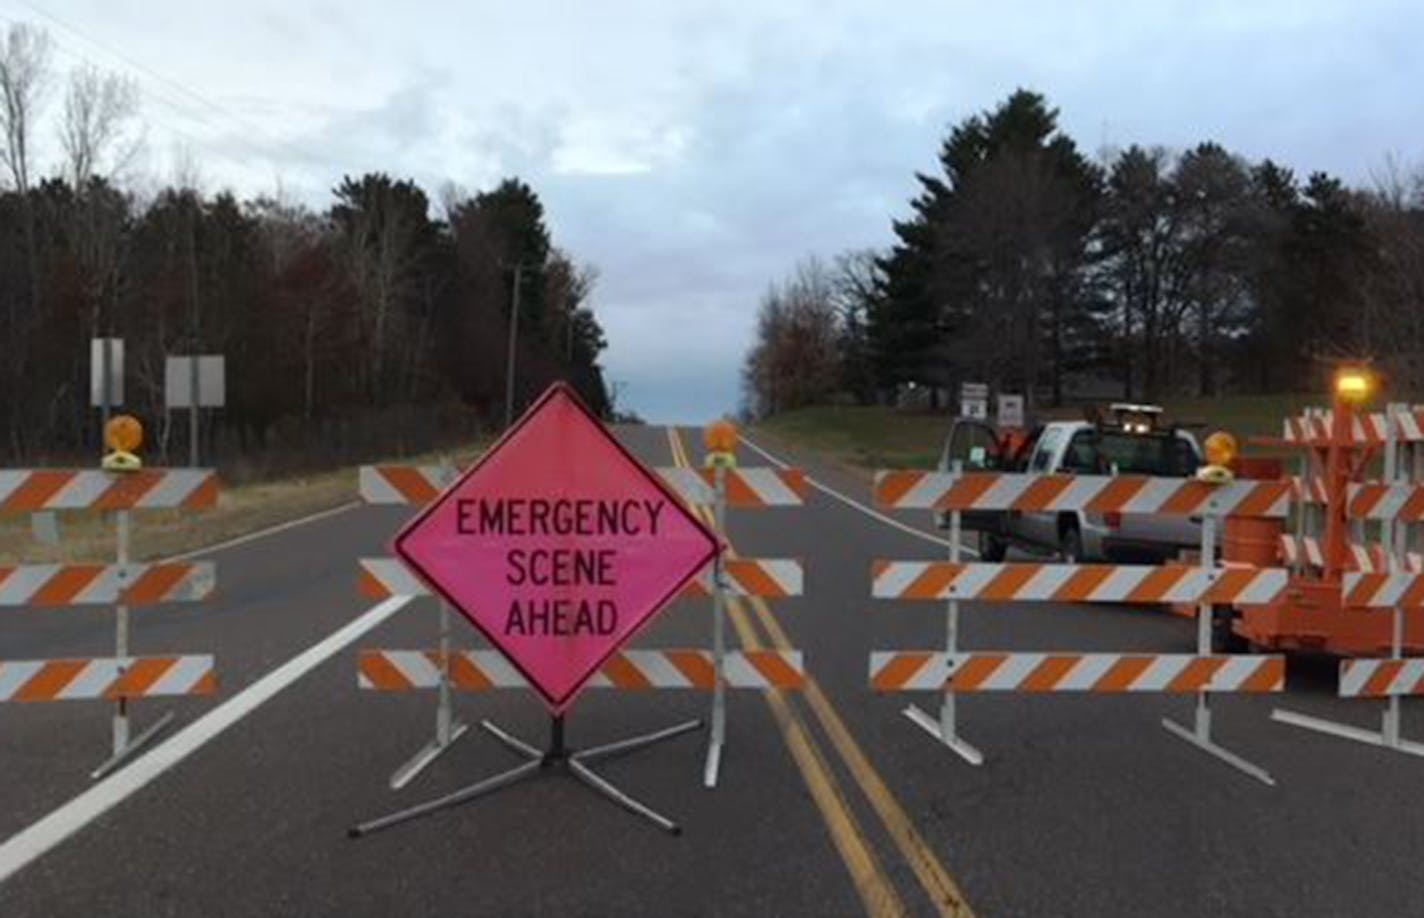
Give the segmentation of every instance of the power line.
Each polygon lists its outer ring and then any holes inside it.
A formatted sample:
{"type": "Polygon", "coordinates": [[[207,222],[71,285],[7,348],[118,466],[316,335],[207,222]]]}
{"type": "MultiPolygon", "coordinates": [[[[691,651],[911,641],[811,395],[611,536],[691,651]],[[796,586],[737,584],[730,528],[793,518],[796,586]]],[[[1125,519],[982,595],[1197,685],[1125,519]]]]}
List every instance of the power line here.
{"type": "MultiPolygon", "coordinates": [[[[229,151],[211,139],[203,139],[170,120],[157,117],[150,112],[142,116],[141,121],[155,123],[161,128],[187,141],[196,147],[204,149],[237,165],[250,166],[250,160],[229,151]]],[[[155,101],[165,106],[180,118],[187,120],[200,120],[203,124],[213,126],[213,122],[205,115],[195,112],[161,92],[156,92],[150,87],[145,90],[145,99],[155,101]]],[[[51,35],[52,46],[61,54],[81,64],[93,65],[95,60],[51,35]]],[[[0,14],[0,22],[12,27],[27,24],[0,14]]]]}
{"type": "Polygon", "coordinates": [[[275,136],[260,126],[220,104],[202,95],[188,86],[167,76],[107,43],[88,34],[84,31],[27,0],[13,0],[15,2],[106,53],[182,96],[227,119],[246,133],[255,133],[262,136],[267,146],[281,147],[303,159],[318,162],[327,161],[326,157],[305,149],[292,142],[275,136]]]}

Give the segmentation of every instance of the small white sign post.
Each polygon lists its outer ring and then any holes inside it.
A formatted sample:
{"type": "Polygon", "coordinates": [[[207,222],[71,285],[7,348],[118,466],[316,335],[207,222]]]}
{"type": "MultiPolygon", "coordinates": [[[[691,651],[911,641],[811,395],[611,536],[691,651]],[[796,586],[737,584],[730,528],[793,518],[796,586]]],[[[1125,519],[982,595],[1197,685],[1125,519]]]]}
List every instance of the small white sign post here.
{"type": "Polygon", "coordinates": [[[961,396],[960,413],[961,417],[979,420],[987,420],[988,390],[988,385],[984,383],[972,382],[961,383],[961,396]]]}
{"type": "Polygon", "coordinates": [[[111,408],[123,404],[124,398],[123,380],[124,354],[123,340],[116,338],[93,338],[91,342],[90,402],[92,407],[102,408],[105,422],[111,408]]]}
{"type": "Polygon", "coordinates": [[[190,466],[198,468],[199,418],[201,407],[223,407],[225,403],[225,360],[222,355],[180,356],[169,355],[165,365],[165,401],[167,409],[184,408],[189,409],[190,466]]]}
{"type": "MultiPolygon", "coordinates": [[[[124,344],[121,338],[90,338],[90,405],[100,409],[101,435],[109,420],[114,407],[122,406],[124,399],[124,344]]],[[[60,538],[58,520],[53,512],[43,511],[31,515],[34,538],[43,544],[58,545],[60,538]]]]}
{"type": "Polygon", "coordinates": [[[1024,396],[1020,394],[1000,394],[997,398],[997,425],[1002,428],[1008,427],[1019,428],[1024,427],[1024,396]]]}

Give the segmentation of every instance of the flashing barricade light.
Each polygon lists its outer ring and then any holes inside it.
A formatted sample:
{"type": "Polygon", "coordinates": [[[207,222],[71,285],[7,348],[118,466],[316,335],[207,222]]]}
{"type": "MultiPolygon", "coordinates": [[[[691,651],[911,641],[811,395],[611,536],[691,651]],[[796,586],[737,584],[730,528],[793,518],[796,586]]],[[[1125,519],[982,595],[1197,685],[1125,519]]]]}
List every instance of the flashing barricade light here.
{"type": "Polygon", "coordinates": [[[1342,401],[1352,403],[1360,403],[1368,400],[1373,393],[1375,386],[1375,380],[1370,372],[1362,368],[1344,368],[1336,372],[1334,383],[1335,396],[1342,401]]]}
{"type": "Polygon", "coordinates": [[[703,433],[703,440],[706,451],[705,466],[710,468],[719,466],[731,469],[736,466],[735,452],[738,440],[737,427],[729,420],[724,418],[713,422],[705,427],[703,433]]]}
{"type": "Polygon", "coordinates": [[[1207,437],[1203,445],[1204,452],[1207,463],[1213,465],[1230,466],[1239,454],[1239,446],[1234,436],[1226,431],[1216,431],[1207,437]]]}
{"type": "Polygon", "coordinates": [[[134,471],[142,468],[142,462],[136,453],[143,443],[143,426],[133,415],[121,414],[110,419],[104,427],[104,443],[108,450],[101,462],[101,468],[110,471],[134,471]]]}
{"type": "Polygon", "coordinates": [[[1206,462],[1196,473],[1197,480],[1217,484],[1230,482],[1235,478],[1231,468],[1239,453],[1239,446],[1234,436],[1226,431],[1216,431],[1207,437],[1203,444],[1204,457],[1206,462]]]}

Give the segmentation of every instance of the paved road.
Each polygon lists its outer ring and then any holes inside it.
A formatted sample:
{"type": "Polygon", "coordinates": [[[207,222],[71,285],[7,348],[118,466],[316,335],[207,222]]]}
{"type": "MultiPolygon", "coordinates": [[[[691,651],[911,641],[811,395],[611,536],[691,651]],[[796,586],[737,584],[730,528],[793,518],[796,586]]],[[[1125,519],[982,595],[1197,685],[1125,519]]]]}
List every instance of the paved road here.
{"type": "MultiPolygon", "coordinates": [[[[361,695],[354,686],[357,648],[428,646],[436,618],[428,601],[404,607],[0,885],[0,915],[370,915],[443,913],[510,916],[977,914],[989,916],[1416,915],[1424,887],[1416,872],[1424,828],[1410,813],[1424,762],[1293,730],[1267,720],[1274,703],[1367,725],[1379,707],[1335,700],[1320,669],[1293,678],[1288,699],[1228,698],[1217,703],[1218,739],[1273,772],[1280,786],[1267,789],[1165,733],[1157,723],[1164,714],[1188,715],[1190,701],[1172,698],[983,696],[961,700],[962,730],[989,758],[971,769],[900,716],[907,697],[875,697],[865,688],[867,650],[936,646],[944,626],[937,606],[868,600],[871,559],[941,557],[944,548],[818,492],[802,510],[731,511],[730,536],[741,555],[805,558],[807,597],[733,610],[745,639],[804,649],[817,687],[791,696],[733,693],[721,788],[701,788],[702,736],[688,736],[606,765],[606,776],[683,823],[685,835],[672,839],[565,780],[540,781],[367,839],[347,840],[347,826],[516,764],[500,745],[473,732],[404,791],[389,791],[388,774],[430,736],[434,697],[361,695]]],[[[360,508],[216,553],[221,597],[209,606],[136,612],[137,649],[217,653],[223,692],[217,699],[141,704],[139,720],[172,708],[189,724],[356,619],[370,606],[354,596],[354,558],[379,553],[405,512],[360,508]]],[[[100,704],[0,706],[0,839],[14,836],[91,786],[86,773],[107,753],[108,711],[100,704]]],[[[1147,611],[1016,606],[965,610],[963,642],[973,648],[1190,651],[1190,623],[1147,611]]],[[[702,714],[705,697],[669,692],[648,695],[588,693],[575,709],[569,729],[574,743],[596,743],[702,714]]],[[[0,645],[10,659],[104,653],[111,636],[104,612],[11,612],[0,618],[0,645]]],[[[465,718],[488,717],[537,740],[545,724],[540,705],[524,694],[496,693],[459,699],[465,718]]],[[[680,602],[638,639],[643,647],[702,646],[708,642],[708,605],[680,602]]],[[[675,447],[664,428],[629,428],[619,434],[649,464],[672,465],[675,447]]],[[[788,456],[830,487],[864,502],[869,483],[809,456],[788,456]]],[[[682,431],[688,461],[701,462],[695,435],[682,431]]],[[[1424,732],[1417,706],[1408,706],[1405,728],[1424,732]]],[[[765,462],[744,449],[743,465],[765,462]]]]}

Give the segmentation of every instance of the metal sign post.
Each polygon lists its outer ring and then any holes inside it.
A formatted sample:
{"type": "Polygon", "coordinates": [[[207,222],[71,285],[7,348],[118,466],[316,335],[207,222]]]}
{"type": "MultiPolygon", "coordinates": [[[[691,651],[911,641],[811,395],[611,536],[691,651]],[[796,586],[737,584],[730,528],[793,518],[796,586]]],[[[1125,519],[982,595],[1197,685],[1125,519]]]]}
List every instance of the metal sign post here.
{"type": "Polygon", "coordinates": [[[450,672],[453,653],[451,644],[449,606],[442,597],[439,601],[439,623],[438,627],[439,649],[439,673],[438,700],[435,715],[435,736],[407,762],[398,768],[392,775],[389,782],[392,790],[399,790],[405,786],[467,732],[468,725],[456,719],[453,709],[451,676],[450,672]]]}
{"type": "MultiPolygon", "coordinates": [[[[1398,436],[1399,430],[1398,415],[1407,410],[1407,405],[1389,404],[1386,408],[1386,443],[1384,461],[1385,480],[1395,484],[1404,480],[1401,470],[1405,465],[1400,454],[1402,449],[1398,436]]],[[[1405,524],[1396,518],[1384,522],[1382,536],[1388,551],[1388,569],[1393,575],[1406,571],[1405,524]]],[[[1390,695],[1381,719],[1381,736],[1386,746],[1398,746],[1401,737],[1400,722],[1400,696],[1390,695]]],[[[1391,610],[1391,646],[1390,661],[1400,661],[1403,656],[1403,607],[1396,603],[1391,610]]]]}
{"type": "Polygon", "coordinates": [[[704,786],[711,789],[717,785],[722,751],[725,740],[725,618],[727,606],[726,592],[727,588],[725,568],[726,544],[725,510],[726,506],[726,468],[718,464],[714,469],[714,509],[715,533],[719,541],[718,550],[714,560],[712,599],[715,682],[713,693],[710,736],[704,771],[704,786]]]}
{"type": "MultiPolygon", "coordinates": [[[[432,740],[419,750],[412,758],[393,773],[390,780],[391,790],[400,790],[467,732],[468,725],[456,719],[453,710],[451,670],[452,651],[450,627],[450,609],[447,601],[441,596],[438,600],[438,635],[439,675],[438,698],[435,715],[435,734],[432,740]]],[[[454,462],[444,457],[439,466],[452,482],[459,472],[454,462]]]]}
{"type": "Polygon", "coordinates": [[[189,462],[195,468],[199,461],[200,435],[200,414],[203,407],[223,407],[225,403],[225,358],[221,355],[170,355],[165,362],[165,404],[168,409],[185,408],[189,410],[189,462]]]}
{"type": "MultiPolygon", "coordinates": [[[[983,765],[983,752],[957,735],[955,697],[952,682],[942,694],[941,705],[938,720],[915,705],[908,706],[904,712],[906,716],[972,765],[983,765]]],[[[946,608],[946,652],[950,659],[958,652],[957,639],[959,611],[958,599],[949,599],[946,608]]],[[[948,560],[953,564],[961,561],[961,510],[951,510],[948,560]]],[[[962,472],[962,460],[954,460],[952,471],[956,476],[962,472]]]]}
{"type": "MultiPolygon", "coordinates": [[[[112,755],[92,772],[91,777],[98,779],[109,773],[157,736],[174,718],[173,712],[169,711],[136,738],[131,738],[127,697],[121,697],[116,701],[112,724],[112,755]]],[[[120,583],[126,585],[132,575],[129,566],[131,520],[129,510],[116,510],[116,561],[120,569],[120,583]]],[[[129,609],[121,589],[119,602],[115,608],[115,657],[122,661],[131,661],[129,642],[129,609]]]]}
{"type": "MultiPolygon", "coordinates": [[[[1266,784],[1274,786],[1275,781],[1267,771],[1219,745],[1211,737],[1211,722],[1210,692],[1200,691],[1196,696],[1193,726],[1189,728],[1169,718],[1162,718],[1162,725],[1170,732],[1229,765],[1266,784]]],[[[1216,511],[1203,514],[1201,537],[1201,566],[1212,570],[1213,581],[1219,574],[1216,561],[1216,532],[1220,516],[1216,511]]],[[[1200,602],[1197,607],[1197,654],[1203,658],[1212,655],[1213,608],[1211,602],[1200,602]]]]}

